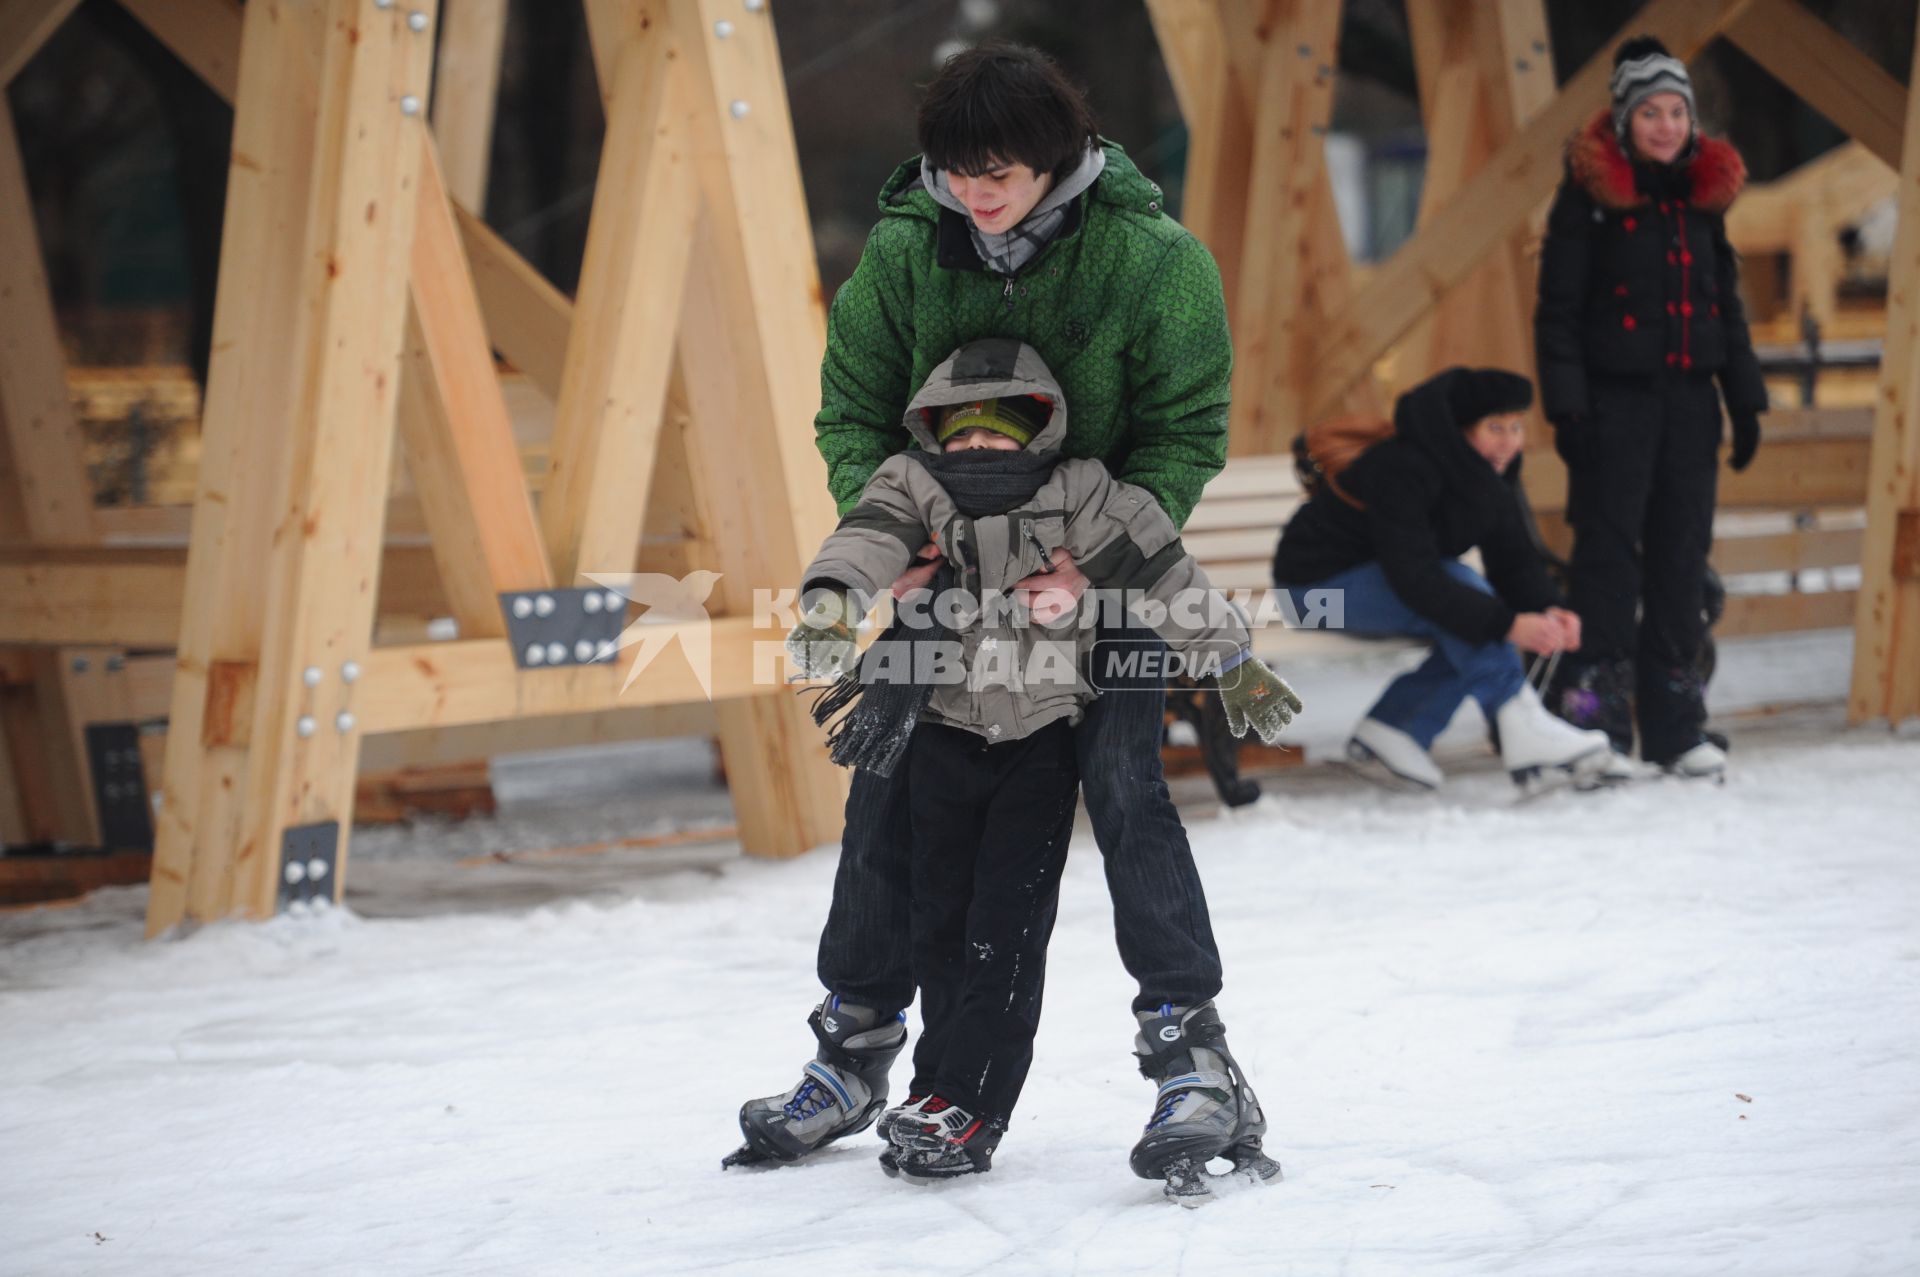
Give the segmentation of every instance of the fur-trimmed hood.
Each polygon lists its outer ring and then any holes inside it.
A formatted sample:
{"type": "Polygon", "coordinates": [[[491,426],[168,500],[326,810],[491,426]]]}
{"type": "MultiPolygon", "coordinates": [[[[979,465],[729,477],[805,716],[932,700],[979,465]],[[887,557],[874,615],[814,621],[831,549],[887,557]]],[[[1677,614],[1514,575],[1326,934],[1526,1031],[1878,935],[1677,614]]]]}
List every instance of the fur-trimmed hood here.
{"type": "MultiPolygon", "coordinates": [[[[1617,211],[1651,204],[1652,197],[1638,189],[1632,164],[1615,133],[1609,109],[1599,110],[1568,145],[1567,164],[1571,176],[1600,206],[1617,211]]],[[[1684,166],[1693,205],[1709,212],[1724,213],[1744,187],[1747,167],[1736,149],[1729,142],[1697,134],[1694,153],[1684,166]]]]}

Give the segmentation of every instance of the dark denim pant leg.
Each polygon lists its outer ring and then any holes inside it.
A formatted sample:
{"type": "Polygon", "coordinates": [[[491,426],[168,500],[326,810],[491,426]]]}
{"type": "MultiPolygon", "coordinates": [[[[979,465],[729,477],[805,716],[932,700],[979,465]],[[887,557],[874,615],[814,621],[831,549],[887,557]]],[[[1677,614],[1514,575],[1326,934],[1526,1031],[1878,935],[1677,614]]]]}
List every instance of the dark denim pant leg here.
{"type": "MultiPolygon", "coordinates": [[[[1406,731],[1426,746],[1445,727],[1462,698],[1471,694],[1489,718],[1525,684],[1525,673],[1516,649],[1506,641],[1476,642],[1457,635],[1410,608],[1393,590],[1379,562],[1364,563],[1313,585],[1288,588],[1297,607],[1304,608],[1304,593],[1309,590],[1341,590],[1346,631],[1360,635],[1413,637],[1431,642],[1435,647],[1427,662],[1392,684],[1368,715],[1406,731]],[[1412,687],[1398,686],[1412,678],[1412,687]]],[[[1441,567],[1452,578],[1482,592],[1493,592],[1486,580],[1461,562],[1446,560],[1441,567]]]]}
{"type": "MultiPolygon", "coordinates": [[[[1122,962],[1139,987],[1135,1011],[1167,1004],[1193,1006],[1217,996],[1222,982],[1222,969],[1203,890],[1184,827],[1163,779],[1161,753],[1165,706],[1164,678],[1141,670],[1132,677],[1098,679],[1105,690],[1091,704],[1075,732],[1083,799],[1104,863],[1115,918],[1116,938],[1122,962]]],[[[1102,645],[1118,642],[1144,652],[1165,648],[1156,635],[1143,627],[1101,627],[1094,659],[1100,660],[1102,645]]]]}
{"type": "Polygon", "coordinates": [[[902,760],[890,779],[856,769],[845,808],[845,823],[829,915],[819,943],[817,973],[824,987],[849,1002],[874,1007],[888,1016],[906,1008],[914,1000],[910,938],[911,826],[909,818],[909,760],[902,760]]]}

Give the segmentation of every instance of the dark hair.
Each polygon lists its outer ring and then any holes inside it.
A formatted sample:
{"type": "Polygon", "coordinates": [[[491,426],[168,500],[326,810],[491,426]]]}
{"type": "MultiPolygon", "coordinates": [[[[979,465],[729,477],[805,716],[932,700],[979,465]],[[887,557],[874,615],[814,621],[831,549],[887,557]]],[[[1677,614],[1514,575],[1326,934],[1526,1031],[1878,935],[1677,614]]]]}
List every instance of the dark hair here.
{"type": "Polygon", "coordinates": [[[933,168],[977,176],[1000,164],[1020,163],[1059,179],[1070,173],[1099,134],[1086,99],[1046,54],[1028,46],[993,40],[949,57],[926,90],[918,112],[917,131],[921,151],[933,168]]]}
{"type": "Polygon", "coordinates": [[[1653,54],[1668,55],[1669,51],[1662,41],[1651,35],[1644,34],[1627,39],[1616,49],[1613,59],[1613,65],[1617,67],[1628,61],[1640,59],[1653,54]]]}

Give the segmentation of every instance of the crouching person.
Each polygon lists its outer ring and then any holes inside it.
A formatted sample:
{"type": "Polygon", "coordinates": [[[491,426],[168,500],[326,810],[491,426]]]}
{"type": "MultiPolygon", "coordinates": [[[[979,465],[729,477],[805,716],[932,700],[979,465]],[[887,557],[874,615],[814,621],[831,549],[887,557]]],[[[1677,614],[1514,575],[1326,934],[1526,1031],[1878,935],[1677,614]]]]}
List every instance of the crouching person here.
{"type": "MultiPolygon", "coordinates": [[[[812,676],[838,676],[814,713],[831,727],[832,758],[886,777],[904,767],[911,843],[911,967],[924,1021],[906,1100],[884,1111],[886,1067],[906,1036],[898,1021],[830,999],[820,1011],[822,1052],[793,1091],[746,1104],[740,1115],[746,1145],[735,1159],[790,1161],[876,1121],[888,1143],[882,1169],[913,1180],[936,1179],[987,1171],[1027,1075],[1039,1020],[1044,968],[1080,779],[1073,730],[1096,693],[1084,670],[1097,631],[1085,606],[1036,624],[1049,609],[1043,592],[1030,615],[1011,603],[1013,587],[1068,551],[1098,591],[1128,592],[1172,649],[1212,664],[1236,735],[1252,730],[1271,743],[1301,706],[1289,687],[1251,653],[1245,621],[1184,551],[1171,521],[1147,491],[1116,481],[1100,461],[1060,457],[1069,410],[1051,373],[1032,347],[996,337],[966,344],[936,368],[908,406],[903,424],[919,446],[884,461],[807,570],[802,586],[803,618],[787,642],[796,666],[812,676]],[[903,598],[893,627],[860,657],[852,632],[867,602],[895,580],[930,539],[943,553],[930,595],[903,598]]],[[[1142,1022],[1154,1035],[1143,1062],[1179,1048],[1181,1066],[1163,1087],[1165,1119],[1147,1130],[1133,1156],[1137,1173],[1173,1177],[1224,1154],[1260,1178],[1279,1170],[1260,1151],[1265,1117],[1207,1013],[1142,1022]]]]}
{"type": "Polygon", "coordinates": [[[1546,711],[1525,673],[1519,651],[1550,655],[1579,649],[1580,618],[1566,609],[1548,577],[1516,491],[1526,411],[1532,403],[1532,383],[1508,371],[1452,368],[1407,392],[1395,405],[1392,429],[1343,466],[1340,457],[1307,441],[1319,473],[1313,496],[1288,523],[1276,553],[1273,576],[1303,616],[1317,591],[1338,592],[1345,630],[1364,635],[1413,637],[1433,644],[1426,662],[1392,682],[1355,729],[1347,751],[1370,777],[1397,787],[1433,791],[1444,779],[1429,750],[1466,696],[1478,702],[1496,732],[1502,759],[1519,782],[1551,768],[1599,777],[1611,761],[1606,733],[1575,729],[1546,711]],[[1457,560],[1477,546],[1486,578],[1457,560]]]}

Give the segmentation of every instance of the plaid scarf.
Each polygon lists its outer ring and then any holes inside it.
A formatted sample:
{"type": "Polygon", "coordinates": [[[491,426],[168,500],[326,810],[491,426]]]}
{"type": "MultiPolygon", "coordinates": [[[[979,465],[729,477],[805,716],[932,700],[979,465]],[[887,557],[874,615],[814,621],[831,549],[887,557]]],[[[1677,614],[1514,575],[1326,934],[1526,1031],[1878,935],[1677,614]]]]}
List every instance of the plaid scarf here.
{"type": "Polygon", "coordinates": [[[965,216],[975,251],[992,272],[1005,276],[1015,275],[1051,242],[1065,222],[1071,201],[1092,186],[1103,170],[1106,162],[1105,151],[1091,145],[1076,168],[1065,177],[1055,182],[1048,192],[1020,222],[1003,233],[982,232],[973,222],[968,207],[952,195],[945,171],[933,169],[923,157],[921,167],[921,182],[937,202],[965,216]]]}

